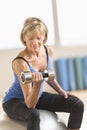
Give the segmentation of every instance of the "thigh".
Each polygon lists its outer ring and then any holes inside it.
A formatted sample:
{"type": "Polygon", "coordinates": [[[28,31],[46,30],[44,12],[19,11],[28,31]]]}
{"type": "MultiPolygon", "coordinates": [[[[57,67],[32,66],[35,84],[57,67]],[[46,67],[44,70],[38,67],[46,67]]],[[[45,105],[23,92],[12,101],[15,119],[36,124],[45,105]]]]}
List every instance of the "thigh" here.
{"type": "Polygon", "coordinates": [[[3,103],[3,108],[4,110],[10,118],[15,119],[21,120],[26,121],[24,120],[29,120],[29,117],[31,120],[32,116],[33,115],[34,115],[35,111],[37,114],[37,110],[33,108],[31,109],[27,108],[27,107],[23,100],[17,99],[13,99],[8,101],[4,104],[3,103]]]}
{"type": "Polygon", "coordinates": [[[63,98],[65,97],[59,94],[53,94],[45,92],[44,92],[40,98],[38,102],[36,107],[40,109],[44,109],[56,112],[71,112],[73,107],[75,104],[76,103],[80,100],[78,98],[73,96],[69,96],[66,100],[66,98],[63,98]]]}

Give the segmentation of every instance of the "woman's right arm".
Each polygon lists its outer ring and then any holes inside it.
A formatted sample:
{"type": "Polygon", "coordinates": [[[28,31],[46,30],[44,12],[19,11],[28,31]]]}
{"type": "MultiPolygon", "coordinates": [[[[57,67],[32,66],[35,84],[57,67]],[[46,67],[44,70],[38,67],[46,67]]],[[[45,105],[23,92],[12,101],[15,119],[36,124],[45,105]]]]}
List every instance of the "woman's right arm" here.
{"type": "Polygon", "coordinates": [[[20,85],[23,93],[25,102],[28,108],[32,108],[35,107],[35,106],[37,103],[39,96],[40,88],[42,79],[42,75],[39,73],[38,73],[39,77],[37,82],[37,79],[36,79],[38,76],[35,76],[38,74],[36,73],[33,72],[32,74],[33,80],[34,82],[32,87],[32,83],[24,84],[21,82],[20,78],[21,72],[27,71],[31,71],[29,70],[29,66],[26,64],[27,63],[19,59],[18,59],[14,61],[12,65],[13,70],[18,77],[19,81],[20,81],[20,85]]]}

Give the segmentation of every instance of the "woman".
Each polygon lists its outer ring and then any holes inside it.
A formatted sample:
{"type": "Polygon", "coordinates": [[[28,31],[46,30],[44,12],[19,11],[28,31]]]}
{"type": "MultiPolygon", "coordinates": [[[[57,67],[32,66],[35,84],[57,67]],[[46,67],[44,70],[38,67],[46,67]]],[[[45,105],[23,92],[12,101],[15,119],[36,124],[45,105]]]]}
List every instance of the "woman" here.
{"type": "Polygon", "coordinates": [[[52,94],[47,92],[43,92],[44,78],[43,80],[42,72],[43,72],[48,69],[51,69],[52,67],[51,63],[51,59],[50,59],[53,54],[53,50],[52,47],[48,46],[45,45],[48,35],[48,30],[44,22],[41,20],[37,18],[33,17],[30,17],[25,20],[21,33],[20,37],[22,42],[25,47],[17,56],[14,60],[13,59],[12,65],[14,76],[14,81],[9,89],[5,95],[3,99],[3,108],[4,110],[10,118],[24,121],[28,121],[27,130],[40,130],[40,122],[39,113],[38,109],[43,109],[55,112],[66,112],[70,113],[69,119],[68,121],[67,130],[79,130],[81,126],[84,108],[83,102],[78,98],[67,92],[63,90],[56,80],[55,77],[52,81],[47,81],[48,84],[58,92],[58,94],[52,94]],[[20,79],[21,72],[25,72],[26,71],[30,71],[32,76],[32,81],[31,83],[23,84],[20,79]]]}

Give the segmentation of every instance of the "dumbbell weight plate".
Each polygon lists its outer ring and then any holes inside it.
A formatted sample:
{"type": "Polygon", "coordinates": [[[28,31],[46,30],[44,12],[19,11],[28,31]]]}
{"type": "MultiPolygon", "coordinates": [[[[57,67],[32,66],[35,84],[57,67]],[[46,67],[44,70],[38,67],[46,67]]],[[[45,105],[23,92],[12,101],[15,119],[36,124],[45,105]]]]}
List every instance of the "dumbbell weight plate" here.
{"type": "Polygon", "coordinates": [[[27,71],[23,72],[21,72],[21,76],[20,77],[21,79],[23,84],[32,82],[32,77],[31,72],[27,71]]]}
{"type": "Polygon", "coordinates": [[[55,72],[52,70],[47,70],[44,72],[48,74],[48,77],[44,79],[47,81],[52,80],[55,78],[55,72]]]}

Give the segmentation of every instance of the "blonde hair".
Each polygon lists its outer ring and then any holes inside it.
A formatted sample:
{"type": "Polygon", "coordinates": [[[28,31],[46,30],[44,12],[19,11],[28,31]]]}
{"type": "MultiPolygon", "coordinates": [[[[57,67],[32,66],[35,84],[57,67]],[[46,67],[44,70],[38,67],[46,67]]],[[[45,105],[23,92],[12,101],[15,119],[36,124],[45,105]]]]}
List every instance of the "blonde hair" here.
{"type": "Polygon", "coordinates": [[[48,30],[46,25],[45,24],[41,19],[34,17],[30,17],[26,19],[24,23],[23,27],[21,31],[20,38],[23,44],[26,45],[25,41],[24,40],[24,36],[29,32],[32,34],[30,35],[34,35],[38,33],[45,34],[44,44],[47,40],[48,34],[48,30]]]}

